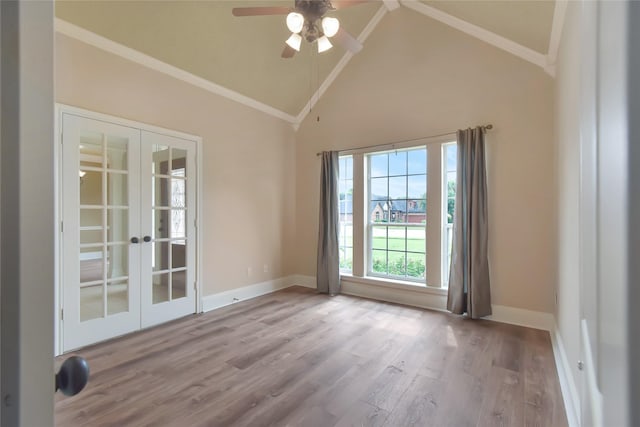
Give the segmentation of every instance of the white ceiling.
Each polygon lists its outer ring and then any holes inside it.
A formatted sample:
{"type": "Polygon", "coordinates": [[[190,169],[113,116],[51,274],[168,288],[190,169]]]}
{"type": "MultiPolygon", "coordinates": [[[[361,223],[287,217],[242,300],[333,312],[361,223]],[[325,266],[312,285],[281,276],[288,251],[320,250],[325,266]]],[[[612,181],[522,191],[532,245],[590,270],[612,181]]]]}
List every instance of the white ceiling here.
{"type": "MultiPolygon", "coordinates": [[[[282,16],[233,17],[231,8],[250,6],[293,6],[293,0],[161,1],[150,0],[136,1],[95,0],[73,1],[58,0],[55,5],[58,31],[168,73],[296,124],[302,120],[309,109],[311,100],[316,101],[353,56],[338,45],[323,54],[315,53],[315,47],[303,42],[302,50],[291,59],[281,59],[280,54],[289,34],[282,16]]],[[[554,0],[462,1],[373,0],[365,4],[356,5],[334,12],[342,26],[366,45],[366,38],[387,13],[392,13],[400,7],[406,7],[425,16],[424,25],[433,25],[434,19],[456,28],[545,69],[552,75],[565,1],[556,5],[554,0]]],[[[416,39],[416,50],[420,42],[416,39]]]]}

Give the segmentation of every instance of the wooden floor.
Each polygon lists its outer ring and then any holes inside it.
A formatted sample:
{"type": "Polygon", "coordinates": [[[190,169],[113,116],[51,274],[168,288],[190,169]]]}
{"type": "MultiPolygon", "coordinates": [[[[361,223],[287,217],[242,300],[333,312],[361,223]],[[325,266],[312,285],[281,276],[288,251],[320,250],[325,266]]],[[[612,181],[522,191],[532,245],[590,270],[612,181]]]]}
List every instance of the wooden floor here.
{"type": "Polygon", "coordinates": [[[79,351],[90,363],[91,379],[86,389],[75,397],[56,396],[56,425],[61,426],[265,426],[269,425],[286,426],[567,426],[549,335],[545,332],[488,321],[470,321],[457,316],[345,296],[330,297],[296,287],[200,315],[194,316],[79,351]]]}

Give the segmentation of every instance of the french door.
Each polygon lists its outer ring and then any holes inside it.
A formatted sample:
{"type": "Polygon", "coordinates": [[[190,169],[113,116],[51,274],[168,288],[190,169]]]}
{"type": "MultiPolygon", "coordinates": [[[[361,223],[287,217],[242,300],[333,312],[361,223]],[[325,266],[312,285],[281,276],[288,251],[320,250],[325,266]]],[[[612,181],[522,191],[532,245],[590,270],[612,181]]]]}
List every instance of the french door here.
{"type": "Polygon", "coordinates": [[[61,190],[62,242],[62,317],[63,352],[196,312],[195,274],[195,142],[108,122],[64,113],[62,120],[62,183],[61,190]]]}

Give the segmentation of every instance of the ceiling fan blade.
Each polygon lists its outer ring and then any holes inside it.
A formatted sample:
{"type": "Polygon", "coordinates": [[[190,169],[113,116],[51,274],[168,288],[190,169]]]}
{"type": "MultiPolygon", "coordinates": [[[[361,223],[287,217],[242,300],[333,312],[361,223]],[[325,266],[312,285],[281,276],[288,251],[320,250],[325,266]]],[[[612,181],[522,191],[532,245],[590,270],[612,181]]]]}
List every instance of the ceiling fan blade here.
{"type": "Polygon", "coordinates": [[[362,43],[359,41],[348,32],[341,27],[333,38],[335,40],[339,43],[346,49],[355,54],[361,51],[363,47],[362,43]]]}
{"type": "Polygon", "coordinates": [[[336,9],[342,9],[348,7],[371,2],[368,0],[332,0],[331,2],[332,6],[336,9]]]}
{"type": "Polygon", "coordinates": [[[242,7],[240,8],[233,8],[231,13],[235,16],[251,16],[274,15],[286,15],[292,10],[287,7],[242,7]]]}
{"type": "Polygon", "coordinates": [[[285,46],[282,52],[281,57],[284,58],[291,58],[295,55],[296,51],[296,50],[292,48],[287,44],[285,44],[285,46]]]}

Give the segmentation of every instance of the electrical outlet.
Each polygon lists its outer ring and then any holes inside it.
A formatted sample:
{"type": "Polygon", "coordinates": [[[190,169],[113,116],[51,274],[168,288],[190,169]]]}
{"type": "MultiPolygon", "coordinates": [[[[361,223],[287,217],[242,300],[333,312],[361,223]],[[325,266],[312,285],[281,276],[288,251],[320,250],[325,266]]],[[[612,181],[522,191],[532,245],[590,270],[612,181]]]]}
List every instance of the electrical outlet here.
{"type": "Polygon", "coordinates": [[[247,276],[250,277],[252,276],[252,267],[247,267],[247,276]]]}
{"type": "Polygon", "coordinates": [[[263,269],[264,273],[268,273],[269,271],[269,269],[268,264],[264,264],[264,265],[263,269]]]}

